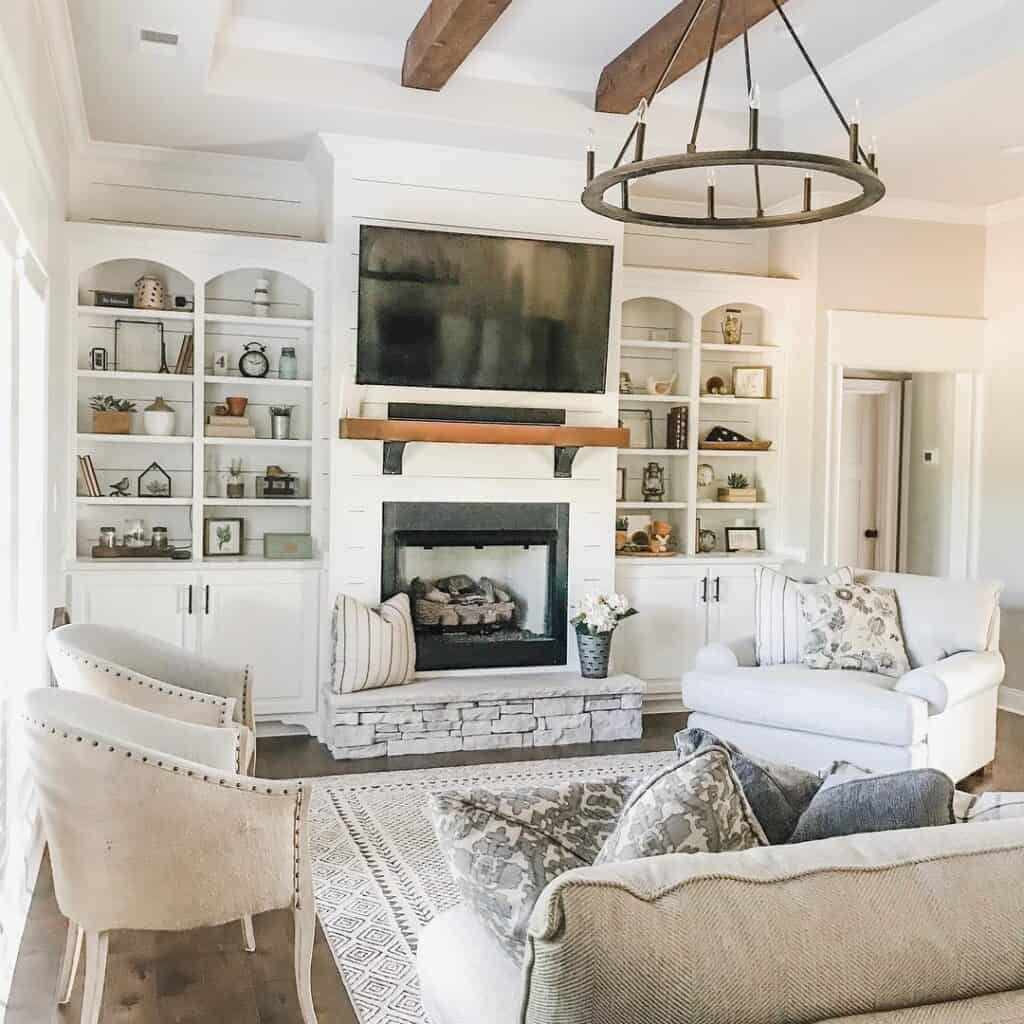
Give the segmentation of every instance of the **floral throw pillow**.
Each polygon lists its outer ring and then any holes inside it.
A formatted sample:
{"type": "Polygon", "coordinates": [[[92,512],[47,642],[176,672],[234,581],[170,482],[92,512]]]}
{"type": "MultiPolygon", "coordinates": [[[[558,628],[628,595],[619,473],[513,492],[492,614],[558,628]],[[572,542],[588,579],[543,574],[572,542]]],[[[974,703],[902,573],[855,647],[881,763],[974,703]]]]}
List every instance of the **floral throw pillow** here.
{"type": "Polygon", "coordinates": [[[592,864],[614,826],[636,778],[561,783],[495,791],[481,788],[433,794],[429,800],[440,847],[464,900],[503,947],[516,961],[522,960],[529,917],[544,886],[564,872],[592,864]]]}
{"type": "Polygon", "coordinates": [[[855,583],[850,585],[802,585],[799,589],[801,601],[801,661],[812,668],[858,670],[899,678],[910,670],[900,620],[897,598],[893,589],[877,589],[855,583]]]}
{"type": "Polygon", "coordinates": [[[721,746],[710,746],[654,772],[642,780],[631,794],[614,831],[608,838],[595,863],[612,863],[668,854],[738,851],[768,844],[768,840],[745,797],[727,751],[721,746]]]}

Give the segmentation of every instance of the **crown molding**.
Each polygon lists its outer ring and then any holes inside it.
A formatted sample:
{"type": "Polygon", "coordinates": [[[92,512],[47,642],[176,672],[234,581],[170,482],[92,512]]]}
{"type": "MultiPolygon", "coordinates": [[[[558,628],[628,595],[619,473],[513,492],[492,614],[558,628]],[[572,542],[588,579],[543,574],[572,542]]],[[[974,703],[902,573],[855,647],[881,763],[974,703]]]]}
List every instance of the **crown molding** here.
{"type": "Polygon", "coordinates": [[[69,11],[65,0],[34,0],[48,50],[51,70],[64,119],[66,138],[69,150],[72,154],[91,140],[80,74],[69,11]]]}
{"type": "Polygon", "coordinates": [[[1021,196],[991,205],[986,208],[986,225],[993,226],[1015,221],[1024,217],[1024,196],[1021,196]]]}

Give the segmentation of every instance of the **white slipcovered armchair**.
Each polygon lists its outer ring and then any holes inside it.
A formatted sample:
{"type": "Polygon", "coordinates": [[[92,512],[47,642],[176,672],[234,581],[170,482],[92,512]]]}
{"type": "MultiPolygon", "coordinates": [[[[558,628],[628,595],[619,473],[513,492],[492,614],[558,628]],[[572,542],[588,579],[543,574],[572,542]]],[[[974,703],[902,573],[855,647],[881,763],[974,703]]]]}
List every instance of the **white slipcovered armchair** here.
{"type": "MultiPolygon", "coordinates": [[[[932,766],[959,780],[990,764],[994,760],[998,690],[1006,669],[999,648],[999,584],[899,574],[857,572],[856,581],[896,592],[911,671],[898,679],[861,671],[812,669],[802,664],[757,665],[753,637],[730,645],[714,644],[699,651],[695,670],[682,677],[683,704],[692,711],[688,725],[707,729],[755,756],[820,771],[836,760],[847,760],[877,772],[932,766]]],[[[801,579],[801,568],[787,565],[784,572],[801,579]]]]}
{"type": "Polygon", "coordinates": [[[46,644],[51,666],[60,688],[93,694],[179,720],[209,726],[222,726],[234,721],[240,728],[239,771],[251,774],[255,767],[255,730],[250,667],[230,668],[134,630],[93,624],[69,624],[49,632],[46,644]]]}
{"type": "Polygon", "coordinates": [[[235,730],[175,721],[91,695],[50,688],[28,693],[24,713],[30,761],[52,864],[57,903],[71,924],[58,987],[58,1001],[70,999],[83,931],[86,945],[86,973],[81,1024],[97,1024],[100,1015],[110,930],[182,930],[217,925],[270,910],[292,908],[295,922],[295,973],[303,1024],[316,1024],[311,992],[311,958],[316,927],[308,839],[308,783],[257,779],[234,772],[235,730]]]}

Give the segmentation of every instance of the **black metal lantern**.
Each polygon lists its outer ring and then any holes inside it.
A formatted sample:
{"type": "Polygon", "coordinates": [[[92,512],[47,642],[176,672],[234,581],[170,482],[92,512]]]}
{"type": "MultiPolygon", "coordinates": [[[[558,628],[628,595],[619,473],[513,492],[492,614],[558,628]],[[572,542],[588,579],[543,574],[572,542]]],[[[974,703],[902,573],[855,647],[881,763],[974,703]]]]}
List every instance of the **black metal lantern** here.
{"type": "Polygon", "coordinates": [[[158,463],[152,462],[139,476],[137,480],[137,495],[141,498],[171,498],[171,477],[158,463]]]}
{"type": "Polygon", "coordinates": [[[602,216],[629,223],[684,228],[741,229],[777,227],[818,222],[858,212],[875,204],[885,196],[885,187],[878,176],[877,153],[864,150],[860,142],[859,115],[848,121],[803,45],[778,0],[771,1],[843,127],[849,142],[849,158],[787,150],[764,150],[759,147],[760,93],[752,78],[747,28],[743,34],[747,94],[749,98],[749,135],[747,148],[700,152],[696,146],[723,13],[727,3],[745,0],[719,0],[691,137],[686,152],[645,159],[646,112],[667,79],[671,69],[709,0],[699,0],[653,91],[640,102],[637,119],[611,168],[596,175],[594,149],[587,152],[587,183],[581,198],[584,206],[602,216]],[[677,170],[707,168],[706,215],[689,217],[635,210],[630,205],[630,182],[677,170]],[[760,168],[764,166],[793,168],[805,171],[802,209],[796,212],[766,215],[763,207],[760,168]],[[720,216],[716,208],[715,167],[750,166],[753,172],[753,212],[745,216],[720,216]],[[813,173],[832,175],[854,183],[861,191],[854,198],[815,208],[813,204],[813,173]],[[620,191],[619,206],[605,200],[605,194],[617,185],[620,191]],[[622,163],[631,143],[634,147],[632,162],[622,163]]]}

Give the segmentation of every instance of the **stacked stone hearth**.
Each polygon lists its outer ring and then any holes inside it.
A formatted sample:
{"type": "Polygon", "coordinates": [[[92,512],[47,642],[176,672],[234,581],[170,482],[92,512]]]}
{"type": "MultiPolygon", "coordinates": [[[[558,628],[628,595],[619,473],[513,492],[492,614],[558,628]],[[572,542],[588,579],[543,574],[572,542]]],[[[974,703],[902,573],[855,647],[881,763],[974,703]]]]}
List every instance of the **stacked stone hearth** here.
{"type": "Polygon", "coordinates": [[[560,675],[430,679],[399,687],[342,695],[325,693],[325,739],[335,757],[341,759],[572,744],[638,738],[642,731],[641,718],[644,684],[634,677],[622,675],[603,680],[588,680],[564,674],[560,675]]]}

